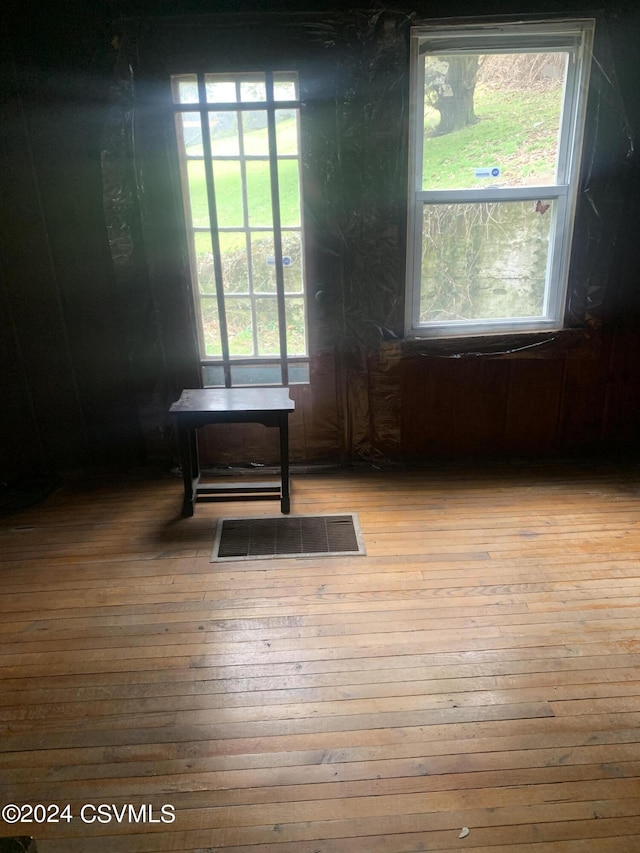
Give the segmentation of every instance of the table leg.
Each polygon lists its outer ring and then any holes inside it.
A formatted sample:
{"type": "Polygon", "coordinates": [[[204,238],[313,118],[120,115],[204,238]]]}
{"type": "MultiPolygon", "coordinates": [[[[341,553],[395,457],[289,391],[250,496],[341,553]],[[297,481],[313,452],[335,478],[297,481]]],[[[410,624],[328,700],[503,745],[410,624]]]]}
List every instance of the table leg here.
{"type": "Polygon", "coordinates": [[[289,463],[288,421],[288,413],[280,413],[279,435],[280,433],[280,456],[281,478],[281,512],[287,515],[290,511],[290,486],[289,463]]]}
{"type": "Polygon", "coordinates": [[[184,426],[177,426],[180,462],[183,476],[184,490],[184,497],[182,513],[184,517],[193,516],[197,493],[197,485],[200,477],[196,429],[184,426]]]}

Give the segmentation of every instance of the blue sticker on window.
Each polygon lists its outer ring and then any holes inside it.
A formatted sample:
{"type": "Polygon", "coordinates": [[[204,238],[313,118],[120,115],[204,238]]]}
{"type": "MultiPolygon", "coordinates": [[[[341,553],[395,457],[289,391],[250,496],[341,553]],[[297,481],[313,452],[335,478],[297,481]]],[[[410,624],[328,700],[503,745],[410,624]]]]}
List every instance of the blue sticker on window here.
{"type": "Polygon", "coordinates": [[[497,167],[486,167],[482,168],[475,168],[475,178],[481,178],[498,177],[500,174],[500,169],[497,167]]]}

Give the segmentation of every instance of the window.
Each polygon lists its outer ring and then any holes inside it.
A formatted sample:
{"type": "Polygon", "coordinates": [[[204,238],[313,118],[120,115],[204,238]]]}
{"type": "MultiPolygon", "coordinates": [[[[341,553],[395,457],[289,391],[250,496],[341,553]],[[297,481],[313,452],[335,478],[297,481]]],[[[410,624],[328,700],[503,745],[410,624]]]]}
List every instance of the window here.
{"type": "Polygon", "coordinates": [[[411,121],[406,313],[406,328],[408,336],[438,337],[562,328],[563,321],[594,23],[591,19],[506,25],[426,26],[411,30],[411,121]]]}
{"type": "Polygon", "coordinates": [[[196,320],[204,386],[281,385],[308,381],[307,345],[300,176],[299,113],[298,82],[295,74],[266,72],[239,74],[184,74],[172,76],[172,89],[196,320]]]}

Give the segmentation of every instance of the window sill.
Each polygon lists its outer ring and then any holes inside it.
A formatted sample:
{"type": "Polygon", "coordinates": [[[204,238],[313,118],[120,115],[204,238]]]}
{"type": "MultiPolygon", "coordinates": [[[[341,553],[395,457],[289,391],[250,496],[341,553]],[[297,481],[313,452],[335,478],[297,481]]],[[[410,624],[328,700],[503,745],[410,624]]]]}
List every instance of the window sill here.
{"type": "Polygon", "coordinates": [[[405,338],[403,342],[403,355],[407,357],[416,356],[459,359],[484,358],[491,359],[543,359],[566,358],[595,358],[599,352],[601,338],[599,325],[591,321],[583,327],[544,332],[539,331],[480,335],[469,337],[433,338],[405,338]]]}

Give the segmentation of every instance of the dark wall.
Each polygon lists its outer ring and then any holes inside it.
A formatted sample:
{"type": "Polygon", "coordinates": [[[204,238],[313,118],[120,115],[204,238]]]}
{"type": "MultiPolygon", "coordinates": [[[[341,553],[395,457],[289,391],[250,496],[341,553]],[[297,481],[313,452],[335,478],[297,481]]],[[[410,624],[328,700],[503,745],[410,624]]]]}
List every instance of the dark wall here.
{"type": "MultiPolygon", "coordinates": [[[[333,133],[322,132],[314,152],[319,180],[315,214],[322,243],[317,277],[333,314],[325,319],[334,335],[317,366],[318,395],[302,391],[292,440],[297,460],[421,461],[475,455],[520,456],[634,450],[640,418],[639,269],[640,184],[634,143],[640,124],[640,68],[637,57],[640,11],[630,4],[610,4],[598,13],[608,52],[610,87],[601,89],[599,141],[584,198],[584,244],[576,247],[577,276],[589,285],[583,291],[589,320],[569,342],[545,342],[535,354],[499,355],[505,346],[461,346],[456,352],[400,341],[404,254],[404,172],[406,161],[406,35],[409,18],[529,12],[558,13],[557,4],[459,1],[455,3],[363,4],[353,13],[340,4],[322,3],[315,32],[325,32],[324,54],[333,90],[318,100],[315,121],[332,124],[333,133]]],[[[194,2],[180,3],[67,3],[64,16],[48,7],[16,20],[3,53],[2,162],[9,165],[0,172],[0,348],[4,403],[0,408],[0,477],[97,465],[131,465],[153,458],[170,460],[173,449],[165,408],[187,371],[178,353],[186,309],[168,277],[153,277],[153,259],[140,254],[134,278],[118,276],[105,224],[102,140],[109,114],[115,56],[112,21],[122,16],[239,12],[240,27],[255,10],[269,12],[274,4],[194,2]]],[[[277,8],[313,11],[314,4],[282,3],[277,8]]],[[[566,12],[591,13],[582,5],[566,2],[566,12]]]]}
{"type": "Polygon", "coordinates": [[[0,406],[2,430],[0,477],[7,480],[23,474],[118,463],[129,464],[138,457],[139,430],[129,391],[128,355],[122,340],[102,210],[102,184],[99,140],[112,58],[100,65],[101,36],[88,7],[64,18],[29,8],[12,22],[12,39],[2,52],[2,119],[0,187],[1,206],[0,255],[3,312],[1,318],[3,397],[9,402],[0,406]]]}

